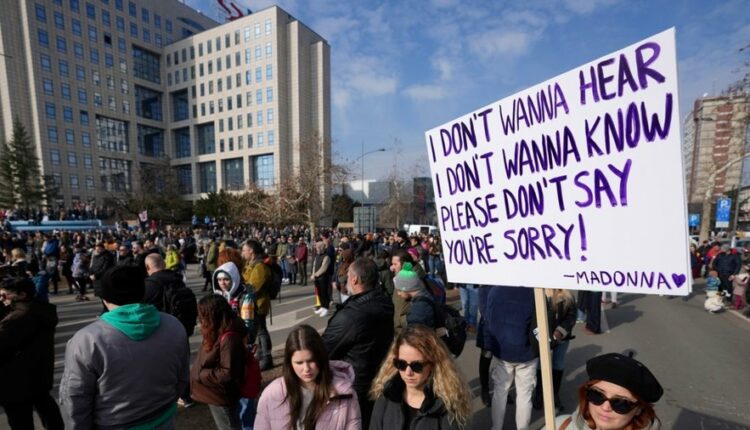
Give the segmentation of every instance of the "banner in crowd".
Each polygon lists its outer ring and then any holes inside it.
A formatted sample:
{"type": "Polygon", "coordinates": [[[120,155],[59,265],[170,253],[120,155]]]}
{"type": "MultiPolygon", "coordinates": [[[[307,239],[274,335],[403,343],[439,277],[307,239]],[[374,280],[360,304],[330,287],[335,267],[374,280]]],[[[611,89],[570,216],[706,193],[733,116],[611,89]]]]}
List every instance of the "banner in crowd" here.
{"type": "Polygon", "coordinates": [[[451,282],[677,295],[687,295],[691,289],[686,204],[678,101],[678,85],[674,28],[658,34],[425,132],[447,273],[451,282]]]}

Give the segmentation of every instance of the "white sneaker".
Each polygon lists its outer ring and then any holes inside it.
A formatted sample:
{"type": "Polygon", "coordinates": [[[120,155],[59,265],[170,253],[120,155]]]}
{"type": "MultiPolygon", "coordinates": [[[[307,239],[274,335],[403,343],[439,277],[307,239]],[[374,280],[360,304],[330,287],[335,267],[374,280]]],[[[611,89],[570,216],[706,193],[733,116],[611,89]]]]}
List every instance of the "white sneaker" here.
{"type": "Polygon", "coordinates": [[[314,313],[319,315],[324,309],[321,307],[317,308],[319,309],[314,310],[314,313]]]}
{"type": "Polygon", "coordinates": [[[321,317],[326,317],[328,315],[329,311],[328,309],[322,308],[321,307],[322,311],[317,314],[321,317]]]}

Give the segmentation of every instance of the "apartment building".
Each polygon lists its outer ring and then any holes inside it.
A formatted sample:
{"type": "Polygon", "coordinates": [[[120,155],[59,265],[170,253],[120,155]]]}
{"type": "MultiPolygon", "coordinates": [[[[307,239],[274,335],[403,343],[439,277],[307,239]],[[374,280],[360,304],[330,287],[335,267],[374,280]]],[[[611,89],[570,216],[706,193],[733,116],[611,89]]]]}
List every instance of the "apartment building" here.
{"type": "MultiPolygon", "coordinates": [[[[292,177],[302,168],[306,153],[320,155],[320,160],[330,160],[330,48],[326,41],[279,7],[272,7],[222,25],[176,0],[28,0],[7,2],[0,20],[0,133],[10,140],[13,118],[21,119],[37,147],[42,173],[53,177],[63,194],[59,205],[83,201],[102,203],[108,197],[130,193],[142,185],[141,173],[151,166],[171,166],[180,178],[178,190],[158,190],[177,193],[193,200],[210,191],[243,189],[251,183],[271,191],[284,177],[292,177]]],[[[322,199],[330,198],[330,187],[324,187],[322,199]]]]}

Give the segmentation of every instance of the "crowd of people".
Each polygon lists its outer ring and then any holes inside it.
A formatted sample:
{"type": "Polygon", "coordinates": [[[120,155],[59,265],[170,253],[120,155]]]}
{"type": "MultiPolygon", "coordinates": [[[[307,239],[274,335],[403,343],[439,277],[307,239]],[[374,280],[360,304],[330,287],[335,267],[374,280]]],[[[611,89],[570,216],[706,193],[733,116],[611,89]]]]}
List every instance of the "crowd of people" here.
{"type": "MultiPolygon", "coordinates": [[[[2,384],[0,400],[12,429],[33,428],[32,410],[36,410],[46,428],[139,428],[171,429],[178,405],[189,408],[194,402],[207,403],[217,429],[434,429],[465,428],[471,420],[471,391],[455,363],[468,333],[474,333],[481,352],[477,367],[483,403],[492,409],[493,428],[502,430],[507,402],[514,401],[516,428],[529,429],[532,409],[541,407],[538,341],[531,334],[535,327],[533,290],[508,286],[453,285],[446,281],[439,236],[409,236],[404,232],[348,235],[326,230],[314,234],[302,225],[284,228],[247,227],[227,228],[215,226],[210,230],[185,228],[137,230],[125,229],[85,232],[3,233],[0,237],[3,252],[0,318],[0,372],[35,376],[34,384],[2,384]],[[287,335],[280,377],[262,388],[260,372],[275,367],[267,319],[272,316],[272,302],[282,285],[315,285],[311,302],[318,316],[329,320],[322,334],[306,324],[297,326],[287,335]],[[51,397],[56,312],[47,294],[61,294],[62,278],[78,301],[101,300],[101,317],[77,332],[68,342],[57,405],[51,397]],[[188,263],[200,263],[204,295],[198,300],[185,283],[188,263]],[[451,311],[445,303],[445,289],[460,288],[461,313],[451,311]],[[188,339],[198,327],[202,343],[192,364],[188,339]]],[[[651,406],[661,395],[661,387],[645,366],[631,357],[611,354],[590,359],[587,368],[590,380],[580,388],[577,409],[568,416],[560,416],[560,425],[570,428],[645,429],[658,421],[651,406]]],[[[566,412],[560,401],[566,355],[580,309],[585,309],[586,329],[595,334],[601,296],[586,297],[584,306],[568,290],[547,290],[555,401],[560,415],[566,412]]]]}
{"type": "Polygon", "coordinates": [[[750,282],[750,252],[742,248],[731,247],[729,243],[713,242],[705,241],[699,246],[691,244],[691,263],[692,275],[694,279],[706,277],[706,299],[703,306],[710,312],[718,312],[728,309],[744,312],[745,316],[750,317],[750,308],[746,308],[749,299],[747,286],[750,282]]]}

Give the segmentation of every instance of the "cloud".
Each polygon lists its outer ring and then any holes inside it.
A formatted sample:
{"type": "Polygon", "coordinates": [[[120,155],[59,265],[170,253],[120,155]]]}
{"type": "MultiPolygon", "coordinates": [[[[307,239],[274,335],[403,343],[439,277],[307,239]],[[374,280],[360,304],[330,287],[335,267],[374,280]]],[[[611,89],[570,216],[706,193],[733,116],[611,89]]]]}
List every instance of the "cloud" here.
{"type": "Polygon", "coordinates": [[[614,4],[617,0],[564,0],[565,6],[571,11],[575,13],[582,14],[588,14],[592,12],[596,9],[601,6],[608,6],[614,4]]]}
{"type": "Polygon", "coordinates": [[[469,42],[470,50],[481,58],[486,59],[499,56],[519,56],[527,52],[529,47],[531,38],[528,33],[518,30],[512,30],[508,31],[502,30],[491,30],[479,34],[469,42]]]}
{"type": "Polygon", "coordinates": [[[412,85],[404,90],[403,93],[414,101],[433,101],[442,99],[446,97],[446,92],[443,87],[436,85],[412,85]]]}
{"type": "Polygon", "coordinates": [[[315,20],[315,31],[330,42],[331,40],[335,40],[339,37],[342,37],[357,27],[357,21],[356,21],[350,17],[325,17],[315,20]]]}

